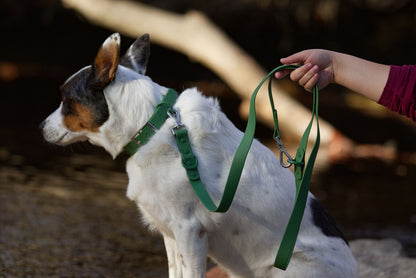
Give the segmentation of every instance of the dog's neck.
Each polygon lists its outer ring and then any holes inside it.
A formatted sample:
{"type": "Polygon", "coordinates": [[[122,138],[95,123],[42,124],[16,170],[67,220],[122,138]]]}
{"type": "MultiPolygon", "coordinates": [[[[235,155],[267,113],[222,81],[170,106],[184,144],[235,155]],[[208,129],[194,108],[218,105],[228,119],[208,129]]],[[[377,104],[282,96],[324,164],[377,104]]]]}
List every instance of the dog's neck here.
{"type": "Polygon", "coordinates": [[[115,81],[107,87],[104,91],[105,96],[108,104],[110,116],[108,120],[100,129],[105,138],[97,138],[97,142],[92,142],[102,146],[115,158],[123,149],[123,148],[149,119],[153,113],[157,105],[166,93],[168,89],[152,81],[149,77],[140,75],[124,67],[119,66],[115,81]]]}
{"type": "Polygon", "coordinates": [[[173,108],[174,105],[178,97],[178,93],[172,89],[169,89],[165,95],[162,100],[157,106],[154,112],[150,118],[146,123],[132,139],[129,143],[124,146],[125,151],[131,155],[134,155],[139,149],[147,143],[156,132],[156,131],[160,129],[163,124],[168,117],[174,117],[174,115],[177,115],[173,108]]]}

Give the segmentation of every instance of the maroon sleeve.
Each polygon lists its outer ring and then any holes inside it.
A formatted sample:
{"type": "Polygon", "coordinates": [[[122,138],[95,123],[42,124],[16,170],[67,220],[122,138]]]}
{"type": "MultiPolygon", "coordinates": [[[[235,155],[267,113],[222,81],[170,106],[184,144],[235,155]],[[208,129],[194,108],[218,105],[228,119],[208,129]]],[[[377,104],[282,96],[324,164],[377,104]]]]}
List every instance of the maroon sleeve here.
{"type": "Polygon", "coordinates": [[[378,103],[383,105],[387,107],[391,110],[399,113],[416,121],[416,65],[394,66],[393,64],[390,69],[389,76],[386,84],[378,103]]]}

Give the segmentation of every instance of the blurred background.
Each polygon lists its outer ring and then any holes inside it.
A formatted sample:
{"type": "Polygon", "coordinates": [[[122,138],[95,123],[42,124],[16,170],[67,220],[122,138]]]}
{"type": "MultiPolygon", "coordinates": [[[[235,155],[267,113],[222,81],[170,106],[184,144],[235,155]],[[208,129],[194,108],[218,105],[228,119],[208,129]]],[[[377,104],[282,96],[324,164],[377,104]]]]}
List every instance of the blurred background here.
{"type": "MultiPolygon", "coordinates": [[[[10,277],[163,277],[167,272],[165,255],[161,238],[148,232],[141,225],[135,205],[125,197],[127,177],[124,171],[125,154],[114,160],[102,150],[87,144],[79,144],[64,148],[52,146],[44,142],[38,128],[41,121],[58,107],[61,98],[59,87],[69,76],[80,68],[91,63],[102,43],[113,31],[92,24],[75,11],[64,8],[59,0],[0,0],[0,94],[0,254],[0,276],[10,277]]],[[[270,70],[280,64],[279,58],[307,48],[324,48],[347,53],[385,64],[416,64],[416,2],[411,0],[245,0],[236,1],[216,0],[146,0],[141,3],[180,14],[193,10],[201,11],[266,69],[270,70]]],[[[405,255],[416,257],[416,157],[416,124],[334,84],[322,91],[319,115],[331,123],[344,134],[359,144],[372,144],[393,148],[397,154],[394,158],[382,159],[360,156],[319,165],[314,174],[311,190],[323,203],[334,217],[348,239],[365,238],[395,238],[403,244],[405,255]]],[[[224,111],[240,129],[245,129],[245,119],[239,118],[238,107],[241,101],[235,92],[211,71],[180,53],[152,43],[152,52],[147,73],[156,82],[179,90],[196,85],[207,95],[218,97],[224,111]]],[[[298,101],[309,107],[311,98],[299,87],[287,80],[281,83],[298,101]]],[[[257,135],[265,144],[269,144],[272,131],[262,125],[257,135]]],[[[134,39],[122,36],[122,54],[134,39]]],[[[290,146],[291,137],[285,139],[290,146]]]]}

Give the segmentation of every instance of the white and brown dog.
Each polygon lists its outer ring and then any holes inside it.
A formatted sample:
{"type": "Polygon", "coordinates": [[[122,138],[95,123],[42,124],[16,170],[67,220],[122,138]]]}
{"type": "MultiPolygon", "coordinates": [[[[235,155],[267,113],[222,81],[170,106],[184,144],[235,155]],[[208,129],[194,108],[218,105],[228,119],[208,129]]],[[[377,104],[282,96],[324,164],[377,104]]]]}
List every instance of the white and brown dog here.
{"type": "MultiPolygon", "coordinates": [[[[169,277],[185,277],[190,278],[205,277],[207,255],[224,268],[231,277],[349,277],[357,277],[357,265],[346,242],[333,220],[316,199],[310,194],[291,262],[287,270],[283,271],[272,266],[294,203],[295,191],[295,181],[292,172],[282,167],[273,153],[255,139],[248,156],[234,201],[228,212],[221,214],[207,211],[196,196],[188,180],[172,131],[175,121],[169,117],[150,140],[128,159],[126,168],[129,178],[127,196],[136,202],[150,228],[158,230],[163,236],[169,263],[169,277]]],[[[102,45],[92,66],[84,67],[68,79],[61,88],[62,101],[58,109],[49,116],[42,124],[44,138],[51,143],[63,145],[85,140],[105,148],[115,158],[146,123],[168,90],[144,75],[149,57],[149,35],[142,35],[119,60],[120,35],[114,33],[102,45]]],[[[234,153],[242,138],[242,134],[221,111],[215,99],[206,97],[194,88],[183,91],[174,105],[188,131],[192,148],[199,161],[198,167],[202,180],[213,199],[218,202],[222,194],[234,153]]]]}

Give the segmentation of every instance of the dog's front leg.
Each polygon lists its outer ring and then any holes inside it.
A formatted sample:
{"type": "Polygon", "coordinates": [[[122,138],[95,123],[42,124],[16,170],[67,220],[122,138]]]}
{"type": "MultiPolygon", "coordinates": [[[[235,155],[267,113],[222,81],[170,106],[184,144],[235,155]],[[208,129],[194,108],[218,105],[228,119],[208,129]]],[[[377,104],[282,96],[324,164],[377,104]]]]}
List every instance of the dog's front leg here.
{"type": "Polygon", "coordinates": [[[163,234],[163,237],[166,250],[167,254],[169,270],[169,278],[181,278],[182,276],[182,269],[179,251],[178,250],[176,242],[172,237],[168,236],[165,234],[163,234]]]}
{"type": "Polygon", "coordinates": [[[193,223],[182,223],[178,227],[174,232],[175,238],[179,253],[179,257],[182,268],[183,278],[206,278],[206,267],[207,247],[208,243],[206,230],[199,223],[196,225],[193,223]]]}

